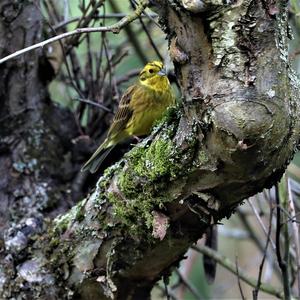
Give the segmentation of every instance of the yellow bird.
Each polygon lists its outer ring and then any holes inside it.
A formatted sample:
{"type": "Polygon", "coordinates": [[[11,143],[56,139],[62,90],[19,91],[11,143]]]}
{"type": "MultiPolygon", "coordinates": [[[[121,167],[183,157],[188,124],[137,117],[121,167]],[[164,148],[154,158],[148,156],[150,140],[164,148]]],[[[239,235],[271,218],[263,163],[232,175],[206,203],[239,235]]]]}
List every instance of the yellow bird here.
{"type": "Polygon", "coordinates": [[[115,145],[131,136],[139,136],[148,135],[151,131],[154,122],[162,117],[163,114],[168,107],[175,104],[175,98],[173,93],[162,62],[154,61],[147,64],[142,70],[139,75],[139,80],[133,85],[128,88],[121,99],[116,113],[107,134],[106,138],[87,162],[86,162],[80,171],[90,170],[91,174],[97,171],[103,161],[115,145]]]}

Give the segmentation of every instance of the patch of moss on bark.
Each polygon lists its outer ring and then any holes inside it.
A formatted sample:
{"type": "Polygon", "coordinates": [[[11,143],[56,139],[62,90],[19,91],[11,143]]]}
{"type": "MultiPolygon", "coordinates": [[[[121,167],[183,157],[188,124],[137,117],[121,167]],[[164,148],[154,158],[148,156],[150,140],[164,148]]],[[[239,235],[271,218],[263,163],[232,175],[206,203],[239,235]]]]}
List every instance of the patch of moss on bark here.
{"type": "Polygon", "coordinates": [[[148,148],[145,146],[137,147],[130,151],[127,156],[129,164],[120,172],[116,182],[118,187],[117,191],[113,191],[107,194],[109,201],[113,204],[116,215],[132,230],[136,233],[139,227],[144,225],[148,228],[151,228],[153,221],[153,211],[163,209],[165,203],[169,202],[171,198],[166,188],[169,181],[174,180],[182,171],[180,165],[177,161],[179,157],[176,149],[171,140],[157,139],[148,148]],[[153,185],[149,184],[149,182],[153,182],[153,185]]]}

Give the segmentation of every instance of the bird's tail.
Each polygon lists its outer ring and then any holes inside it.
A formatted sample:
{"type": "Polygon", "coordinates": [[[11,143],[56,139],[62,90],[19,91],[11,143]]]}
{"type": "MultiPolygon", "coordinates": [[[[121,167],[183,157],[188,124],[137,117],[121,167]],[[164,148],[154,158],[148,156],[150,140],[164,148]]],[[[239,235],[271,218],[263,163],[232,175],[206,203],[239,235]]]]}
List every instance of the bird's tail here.
{"type": "Polygon", "coordinates": [[[91,157],[83,166],[81,169],[82,172],[88,170],[92,173],[95,173],[98,169],[107,156],[111,151],[114,147],[115,145],[108,147],[107,146],[105,142],[96,150],[96,151],[91,157]]]}

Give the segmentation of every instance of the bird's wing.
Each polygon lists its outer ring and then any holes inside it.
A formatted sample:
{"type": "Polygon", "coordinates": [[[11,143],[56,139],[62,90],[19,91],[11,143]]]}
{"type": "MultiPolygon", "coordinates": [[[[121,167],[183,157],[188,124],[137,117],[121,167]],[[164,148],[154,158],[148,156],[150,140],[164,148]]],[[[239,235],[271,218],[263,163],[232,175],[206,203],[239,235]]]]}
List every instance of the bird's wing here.
{"type": "Polygon", "coordinates": [[[136,85],[132,85],[134,86],[129,87],[123,95],[119,103],[118,109],[115,115],[112,123],[110,128],[108,132],[108,137],[112,137],[116,135],[126,128],[127,123],[128,121],[131,117],[133,113],[133,111],[131,107],[130,108],[130,103],[133,93],[137,90],[138,86],[136,85]]]}

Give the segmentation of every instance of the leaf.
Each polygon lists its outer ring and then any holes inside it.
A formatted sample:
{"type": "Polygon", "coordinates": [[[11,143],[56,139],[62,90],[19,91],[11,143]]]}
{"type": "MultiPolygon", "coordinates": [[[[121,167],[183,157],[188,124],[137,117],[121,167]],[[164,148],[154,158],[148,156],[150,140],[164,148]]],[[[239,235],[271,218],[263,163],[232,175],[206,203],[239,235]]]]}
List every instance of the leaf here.
{"type": "Polygon", "coordinates": [[[155,211],[152,212],[153,216],[153,230],[152,234],[154,238],[158,238],[161,240],[163,240],[167,232],[167,229],[169,225],[169,218],[165,215],[162,213],[155,211]]]}

